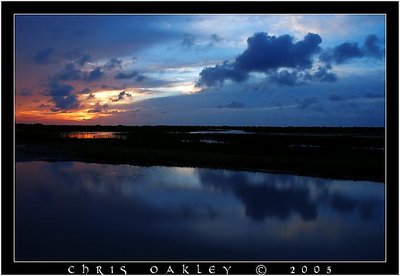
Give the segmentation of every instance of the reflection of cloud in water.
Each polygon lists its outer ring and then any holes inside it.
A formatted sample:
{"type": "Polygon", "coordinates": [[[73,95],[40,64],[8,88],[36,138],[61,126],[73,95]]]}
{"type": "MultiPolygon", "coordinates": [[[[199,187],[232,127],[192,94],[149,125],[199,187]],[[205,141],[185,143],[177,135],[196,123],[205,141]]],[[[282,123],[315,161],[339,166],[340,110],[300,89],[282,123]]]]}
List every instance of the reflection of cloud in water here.
{"type": "Polygon", "coordinates": [[[245,214],[252,219],[260,222],[266,218],[275,218],[286,219],[293,213],[297,213],[305,220],[314,220],[317,216],[317,211],[316,204],[311,201],[309,190],[303,187],[287,188],[277,187],[276,181],[272,182],[266,176],[262,185],[255,185],[249,184],[248,179],[243,174],[237,173],[225,176],[210,170],[208,171],[202,171],[200,175],[204,185],[210,185],[225,191],[232,191],[235,195],[245,206],[245,214]]]}
{"type": "Polygon", "coordinates": [[[383,198],[383,190],[379,183],[368,182],[360,193],[359,182],[349,181],[344,181],[279,174],[263,173],[253,173],[233,171],[174,167],[141,167],[126,165],[119,165],[89,164],[77,162],[55,162],[42,167],[52,174],[57,174],[56,178],[61,178],[65,189],[78,191],[85,196],[94,193],[105,196],[137,197],[157,208],[165,208],[183,215],[187,218],[207,215],[207,217],[214,218],[221,212],[233,212],[227,210],[226,206],[233,206],[231,197],[226,196],[230,194],[239,200],[243,205],[243,213],[249,218],[255,221],[262,221],[266,219],[277,219],[284,220],[294,215],[298,215],[305,221],[316,220],[320,206],[326,206],[342,214],[357,212],[364,219],[370,219],[377,205],[377,198],[383,198]]]}
{"type": "Polygon", "coordinates": [[[357,199],[351,198],[349,196],[336,193],[334,193],[329,196],[328,201],[332,208],[343,214],[347,213],[351,213],[355,211],[358,211],[362,218],[366,220],[370,219],[373,214],[374,210],[377,206],[377,202],[373,199],[369,199],[362,201],[357,199]]]}
{"type": "Polygon", "coordinates": [[[369,219],[377,206],[377,202],[383,201],[383,190],[379,183],[374,185],[374,183],[366,182],[368,189],[360,192],[360,183],[352,181],[338,181],[327,179],[316,178],[277,174],[251,173],[248,174],[241,172],[220,173],[214,170],[202,170],[200,173],[202,183],[222,192],[231,192],[245,205],[245,214],[250,218],[257,221],[261,221],[267,218],[287,219],[290,215],[297,214],[305,221],[314,220],[317,218],[319,208],[324,205],[328,205],[338,212],[343,213],[353,212],[355,209],[359,210],[360,214],[363,219],[369,219]],[[351,184],[353,188],[345,188],[351,184]]]}
{"type": "Polygon", "coordinates": [[[364,256],[370,259],[380,259],[383,251],[384,185],[368,182],[334,180],[288,175],[191,168],[157,167],[138,167],[126,165],[110,165],[73,162],[35,162],[17,163],[17,219],[18,249],[24,248],[25,257],[34,256],[54,258],[95,256],[108,259],[112,256],[120,256],[125,259],[159,259],[164,260],[168,257],[178,259],[255,259],[340,258],[356,259],[364,256]]]}

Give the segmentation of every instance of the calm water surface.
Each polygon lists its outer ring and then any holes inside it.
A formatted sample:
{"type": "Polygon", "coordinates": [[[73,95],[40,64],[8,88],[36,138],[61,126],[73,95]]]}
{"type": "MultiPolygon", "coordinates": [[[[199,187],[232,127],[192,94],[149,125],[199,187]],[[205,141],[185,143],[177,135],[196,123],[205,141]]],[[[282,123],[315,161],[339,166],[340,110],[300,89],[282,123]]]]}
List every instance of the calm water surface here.
{"type": "Polygon", "coordinates": [[[334,180],[279,174],[260,173],[207,169],[168,167],[141,167],[125,165],[110,165],[76,162],[18,162],[16,166],[16,260],[276,260],[384,260],[384,183],[334,180]]]}
{"type": "Polygon", "coordinates": [[[80,131],[71,131],[69,132],[61,132],[60,135],[62,138],[83,139],[126,139],[126,137],[125,133],[121,132],[117,132],[97,131],[90,132],[80,131]]]}

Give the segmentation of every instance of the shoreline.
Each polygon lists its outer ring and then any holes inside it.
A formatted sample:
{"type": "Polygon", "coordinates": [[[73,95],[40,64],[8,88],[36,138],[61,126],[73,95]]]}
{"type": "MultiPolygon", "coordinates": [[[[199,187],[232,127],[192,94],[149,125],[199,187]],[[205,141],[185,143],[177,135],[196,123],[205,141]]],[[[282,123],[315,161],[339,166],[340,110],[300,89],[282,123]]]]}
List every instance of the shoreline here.
{"type": "Polygon", "coordinates": [[[323,128],[290,127],[286,128],[266,127],[233,127],[141,126],[67,126],[23,125],[17,124],[16,133],[16,160],[76,161],[115,164],[128,164],[142,166],[167,166],[192,167],[285,173],[339,179],[385,181],[385,148],[384,128],[323,128]],[[117,138],[110,135],[118,131],[123,132],[123,137],[117,138]],[[101,134],[107,133],[107,138],[96,136],[96,133],[101,134]],[[95,134],[86,135],[89,131],[95,134]]]}
{"type": "Polygon", "coordinates": [[[289,157],[287,161],[281,160],[272,164],[275,158],[266,156],[260,159],[248,157],[248,163],[242,159],[232,155],[220,156],[212,161],[204,162],[204,156],[209,155],[206,159],[216,157],[209,153],[205,154],[198,154],[191,152],[173,152],[164,150],[142,149],[135,151],[136,158],[123,158],[117,154],[101,157],[95,156],[89,151],[85,153],[60,148],[46,146],[16,145],[16,151],[15,162],[41,161],[52,162],[78,162],[95,163],[117,165],[150,166],[183,167],[189,167],[253,172],[285,174],[314,177],[357,181],[358,180],[384,182],[384,176],[380,175],[370,168],[363,170],[359,168],[350,168],[347,166],[332,167],[327,164],[327,160],[314,159],[302,160],[298,157],[295,161],[289,157]],[[265,163],[265,160],[270,162],[265,163]]]}

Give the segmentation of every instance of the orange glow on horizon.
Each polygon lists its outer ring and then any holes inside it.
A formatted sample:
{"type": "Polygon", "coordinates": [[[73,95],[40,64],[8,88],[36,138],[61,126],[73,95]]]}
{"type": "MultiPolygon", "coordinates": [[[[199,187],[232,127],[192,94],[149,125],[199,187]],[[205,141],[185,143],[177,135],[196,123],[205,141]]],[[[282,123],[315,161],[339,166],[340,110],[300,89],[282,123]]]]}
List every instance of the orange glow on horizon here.
{"type": "Polygon", "coordinates": [[[113,114],[107,113],[89,113],[85,110],[79,110],[71,112],[45,112],[37,110],[31,110],[29,111],[18,111],[16,114],[16,122],[52,122],[56,121],[73,122],[82,122],[93,119],[101,117],[108,117],[113,114]]]}

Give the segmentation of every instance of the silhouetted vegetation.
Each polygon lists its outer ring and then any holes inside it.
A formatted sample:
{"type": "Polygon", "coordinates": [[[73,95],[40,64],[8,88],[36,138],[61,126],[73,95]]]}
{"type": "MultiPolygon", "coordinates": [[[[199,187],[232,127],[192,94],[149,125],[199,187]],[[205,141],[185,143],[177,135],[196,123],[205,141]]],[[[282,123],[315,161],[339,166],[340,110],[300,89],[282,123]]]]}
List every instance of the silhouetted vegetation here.
{"type": "Polygon", "coordinates": [[[200,126],[57,126],[34,124],[16,124],[17,159],[50,160],[70,160],[105,163],[123,163],[139,165],[189,166],[252,170],[261,170],[287,172],[299,174],[338,178],[357,179],[384,180],[385,157],[384,151],[385,141],[385,128],[364,128],[358,127],[350,128],[310,127],[238,127],[222,126],[218,127],[200,126]],[[83,139],[69,138],[64,134],[73,132],[118,132],[120,138],[96,139],[83,139]]]}

